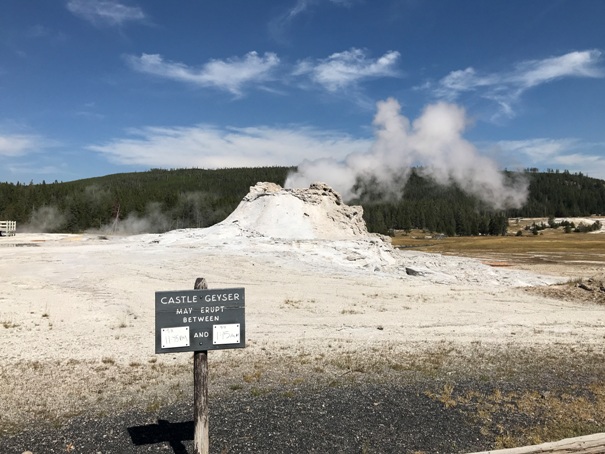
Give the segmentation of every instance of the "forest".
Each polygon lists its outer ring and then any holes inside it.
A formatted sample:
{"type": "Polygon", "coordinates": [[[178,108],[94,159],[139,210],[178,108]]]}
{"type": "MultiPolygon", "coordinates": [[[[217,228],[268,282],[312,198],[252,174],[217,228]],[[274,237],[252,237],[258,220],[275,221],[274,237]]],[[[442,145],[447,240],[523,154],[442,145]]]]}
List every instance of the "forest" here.
{"type": "MultiPolygon", "coordinates": [[[[261,167],[257,168],[205,169],[153,169],[143,172],[125,173],[68,182],[16,183],[0,183],[0,220],[17,220],[18,230],[77,233],[88,231],[127,233],[158,233],[174,229],[208,227],[226,218],[236,207],[252,186],[261,181],[273,182],[283,186],[288,173],[297,169],[286,167],[261,167]]],[[[506,233],[507,219],[511,217],[573,217],[605,213],[605,181],[566,171],[527,169],[522,173],[529,183],[529,197],[523,208],[495,210],[454,185],[442,186],[422,176],[418,169],[413,169],[410,178],[401,188],[400,197],[387,199],[375,191],[371,182],[358,181],[360,197],[348,203],[362,205],[367,226],[371,232],[387,234],[395,230],[422,229],[451,236],[488,235],[502,235],[506,233]]],[[[517,178],[516,173],[505,171],[505,178],[517,178]]]]}

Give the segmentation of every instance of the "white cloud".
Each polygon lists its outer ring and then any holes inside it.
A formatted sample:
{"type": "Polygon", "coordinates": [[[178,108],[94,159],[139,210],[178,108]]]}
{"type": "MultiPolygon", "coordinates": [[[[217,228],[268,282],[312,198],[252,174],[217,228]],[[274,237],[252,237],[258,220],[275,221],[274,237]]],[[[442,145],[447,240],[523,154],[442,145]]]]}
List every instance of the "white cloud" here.
{"type": "Polygon", "coordinates": [[[0,133],[0,178],[7,181],[20,179],[22,181],[30,181],[33,175],[56,175],[58,172],[56,167],[51,165],[46,164],[49,156],[55,157],[54,150],[49,150],[58,147],[60,143],[42,136],[33,134],[12,134],[0,133]]]}
{"type": "Polygon", "coordinates": [[[119,164],[166,168],[193,167],[212,168],[270,166],[279,165],[288,166],[295,165],[306,158],[315,159],[325,155],[343,157],[352,151],[362,151],[367,149],[371,142],[365,139],[357,139],[342,133],[302,127],[282,128],[258,127],[236,128],[220,128],[209,124],[190,127],[149,127],[130,131],[131,137],[114,140],[106,144],[89,146],[89,149],[105,155],[112,161],[119,164]]]}
{"type": "Polygon", "coordinates": [[[604,77],[603,69],[597,66],[601,59],[601,52],[597,50],[588,50],[590,51],[573,52],[557,57],[547,58],[543,60],[534,60],[520,63],[510,77],[512,83],[518,83],[521,87],[529,88],[534,86],[561,78],[570,77],[604,77]]]}
{"type": "Polygon", "coordinates": [[[96,25],[103,25],[118,26],[129,21],[142,21],[147,18],[144,12],[140,7],[127,6],[113,0],[69,0],[67,3],[67,9],[75,15],[80,17],[96,25]]]}
{"type": "Polygon", "coordinates": [[[577,153],[568,153],[570,154],[561,155],[556,157],[556,162],[568,166],[573,169],[584,169],[584,173],[594,175],[594,172],[600,170],[600,178],[605,179],[605,157],[598,155],[593,155],[577,153]]]}
{"type": "Polygon", "coordinates": [[[555,139],[543,138],[526,139],[526,140],[506,141],[500,141],[495,144],[502,152],[514,158],[519,162],[525,162],[524,167],[535,167],[541,170],[551,169],[566,170],[573,172],[581,172],[595,178],[605,179],[605,157],[597,152],[605,147],[604,143],[588,143],[572,138],[555,139]]]}
{"type": "MultiPolygon", "coordinates": [[[[234,57],[224,60],[214,59],[197,68],[178,62],[167,61],[159,54],[143,54],[139,57],[130,55],[125,57],[128,64],[137,71],[180,82],[190,83],[202,87],[211,87],[230,92],[236,96],[243,96],[245,86],[256,84],[267,90],[276,91],[274,86],[262,86],[264,83],[275,80],[277,71],[286,72],[286,68],[275,53],[268,52],[261,56],[253,50],[242,57],[234,57]]],[[[300,61],[290,74],[299,77],[306,77],[333,94],[351,88],[356,91],[361,81],[374,78],[389,77],[397,77],[397,72],[395,67],[400,55],[397,51],[390,51],[376,59],[369,59],[363,50],[353,48],[344,52],[334,53],[325,59],[300,61]]]]}
{"type": "Polygon", "coordinates": [[[588,176],[605,180],[605,157],[602,155],[588,153],[572,152],[571,152],[557,156],[553,161],[554,165],[551,165],[550,168],[568,170],[573,173],[580,172],[588,176]]]}
{"type": "Polygon", "coordinates": [[[126,56],[127,61],[132,68],[138,71],[177,81],[190,83],[204,87],[212,87],[227,91],[237,96],[241,96],[245,85],[252,83],[262,83],[271,80],[273,70],[279,65],[280,61],[276,54],[268,52],[261,57],[255,51],[247,53],[243,58],[236,57],[225,60],[212,60],[199,68],[192,68],[182,63],[166,61],[159,54],[143,54],[139,57],[133,56],[126,56]]]}
{"type": "Polygon", "coordinates": [[[434,91],[437,96],[451,101],[457,99],[463,92],[475,92],[480,96],[495,102],[500,106],[500,113],[508,118],[515,115],[514,106],[524,92],[530,88],[564,78],[579,77],[599,78],[605,76],[605,72],[600,65],[602,53],[598,50],[588,50],[571,52],[560,56],[551,57],[540,60],[530,60],[519,63],[509,72],[482,74],[472,67],[452,72],[440,80],[434,91]]]}
{"type": "Polygon", "coordinates": [[[37,136],[33,135],[12,135],[0,134],[0,156],[9,157],[16,157],[25,155],[40,150],[40,148],[44,147],[43,141],[37,136]]]}
{"type": "Polygon", "coordinates": [[[346,51],[332,54],[327,58],[314,62],[307,60],[299,63],[294,73],[296,75],[309,75],[312,81],[322,86],[330,92],[334,92],[356,86],[361,81],[366,79],[398,76],[395,66],[400,56],[398,51],[389,51],[379,58],[374,60],[368,58],[364,50],[353,48],[346,51]]]}
{"type": "Polygon", "coordinates": [[[438,96],[450,100],[450,101],[456,99],[461,92],[468,91],[473,91],[483,87],[497,85],[500,83],[498,78],[493,76],[479,76],[474,68],[470,67],[463,70],[459,70],[453,71],[445,77],[439,82],[439,85],[435,91],[438,96]]]}

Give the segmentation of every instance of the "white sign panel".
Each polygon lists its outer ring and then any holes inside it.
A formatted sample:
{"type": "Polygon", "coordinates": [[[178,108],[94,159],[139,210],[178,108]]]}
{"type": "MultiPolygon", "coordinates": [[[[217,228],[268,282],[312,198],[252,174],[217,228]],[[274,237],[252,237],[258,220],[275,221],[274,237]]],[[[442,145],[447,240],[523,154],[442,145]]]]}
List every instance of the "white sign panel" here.
{"type": "Polygon", "coordinates": [[[161,344],[162,348],[168,348],[189,347],[190,343],[189,326],[181,326],[183,327],[161,328],[161,344]]]}
{"type": "Polygon", "coordinates": [[[213,344],[236,344],[240,343],[240,324],[226,324],[222,325],[213,325],[213,344]]]}

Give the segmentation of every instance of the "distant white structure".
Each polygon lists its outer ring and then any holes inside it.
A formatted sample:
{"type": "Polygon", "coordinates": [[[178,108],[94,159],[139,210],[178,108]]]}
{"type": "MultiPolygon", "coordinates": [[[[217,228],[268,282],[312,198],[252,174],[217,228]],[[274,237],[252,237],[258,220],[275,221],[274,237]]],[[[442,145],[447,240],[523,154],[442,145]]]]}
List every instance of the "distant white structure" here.
{"type": "Polygon", "coordinates": [[[0,221],[0,236],[14,236],[16,233],[16,221],[0,221]]]}

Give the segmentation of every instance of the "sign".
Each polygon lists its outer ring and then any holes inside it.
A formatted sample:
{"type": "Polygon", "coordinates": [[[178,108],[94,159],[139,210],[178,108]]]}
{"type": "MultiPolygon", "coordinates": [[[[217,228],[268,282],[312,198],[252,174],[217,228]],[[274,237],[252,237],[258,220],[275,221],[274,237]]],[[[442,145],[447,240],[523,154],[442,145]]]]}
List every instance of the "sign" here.
{"type": "Polygon", "coordinates": [[[155,319],[156,323],[155,344],[155,353],[192,352],[196,351],[239,348],[245,348],[245,295],[244,288],[235,288],[231,289],[214,289],[171,291],[155,292],[155,319]]]}

